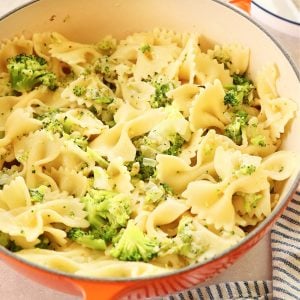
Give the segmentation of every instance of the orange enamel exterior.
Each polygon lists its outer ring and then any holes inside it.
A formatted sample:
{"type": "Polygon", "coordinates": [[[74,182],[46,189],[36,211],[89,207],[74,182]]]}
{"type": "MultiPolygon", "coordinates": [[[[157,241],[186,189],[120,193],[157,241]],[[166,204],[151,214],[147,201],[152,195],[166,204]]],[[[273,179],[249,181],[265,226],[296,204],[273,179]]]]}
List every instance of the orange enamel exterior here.
{"type": "MultiPolygon", "coordinates": [[[[0,40],[10,37],[24,30],[30,32],[53,30],[61,32],[71,39],[81,41],[94,41],[102,35],[109,34],[121,37],[133,32],[147,30],[156,27],[165,27],[180,31],[194,31],[198,28],[206,32],[207,36],[220,43],[235,41],[250,47],[252,53],[249,69],[250,74],[254,73],[267,61],[276,62],[281,73],[278,85],[280,92],[287,97],[297,100],[300,93],[299,82],[299,76],[295,67],[281,48],[266,33],[243,14],[232,10],[222,4],[212,0],[150,0],[91,0],[87,1],[77,0],[40,0],[0,20],[0,40]],[[57,16],[54,22],[50,21],[52,15],[57,16]],[[69,22],[64,22],[67,15],[69,22]],[[221,26],[216,22],[222,22],[221,26]]],[[[210,261],[160,276],[127,280],[103,278],[95,279],[70,275],[46,269],[24,261],[15,255],[4,250],[0,249],[0,257],[21,274],[51,288],[75,295],[83,295],[85,299],[91,300],[128,299],[143,299],[147,297],[161,295],[189,288],[214,276],[224,270],[259,241],[268,231],[283,211],[297,186],[300,178],[300,166],[297,171],[287,183],[283,191],[280,202],[269,217],[265,220],[238,245],[210,261]]],[[[298,136],[300,125],[299,111],[295,120],[291,126],[283,148],[295,151],[300,153],[300,142],[298,136]]],[[[248,9],[250,1],[234,1],[248,9]]]]}
{"type": "Polygon", "coordinates": [[[237,6],[238,7],[242,9],[248,13],[250,13],[251,9],[251,4],[252,0],[230,0],[230,3],[237,6]]]}

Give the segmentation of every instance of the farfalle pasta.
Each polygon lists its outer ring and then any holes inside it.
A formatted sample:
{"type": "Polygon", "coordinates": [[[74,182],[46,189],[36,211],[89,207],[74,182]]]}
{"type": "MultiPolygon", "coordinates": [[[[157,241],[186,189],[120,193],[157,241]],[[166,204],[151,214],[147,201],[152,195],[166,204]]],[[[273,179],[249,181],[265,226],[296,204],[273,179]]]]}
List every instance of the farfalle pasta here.
{"type": "Polygon", "coordinates": [[[17,37],[2,42],[0,52],[0,244],[26,259],[53,269],[75,274],[96,277],[132,277],[158,274],[210,259],[242,240],[252,228],[269,216],[279,200],[282,183],[292,175],[300,156],[290,151],[280,150],[281,139],[298,108],[294,101],[278,94],[276,84],[280,71],[275,64],[266,65],[256,74],[247,74],[252,49],[237,43],[215,45],[210,49],[202,49],[197,33],[179,33],[157,28],[149,32],[135,33],[119,41],[110,36],[89,44],[72,41],[57,32],[34,33],[31,39],[17,37]]]}

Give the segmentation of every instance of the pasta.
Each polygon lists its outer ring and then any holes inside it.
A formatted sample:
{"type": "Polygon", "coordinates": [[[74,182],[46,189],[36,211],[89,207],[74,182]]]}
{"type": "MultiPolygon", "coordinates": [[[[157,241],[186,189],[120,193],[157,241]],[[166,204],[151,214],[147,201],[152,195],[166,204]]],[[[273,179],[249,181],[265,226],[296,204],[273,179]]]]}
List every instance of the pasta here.
{"type": "Polygon", "coordinates": [[[253,227],[270,215],[280,197],[280,185],[293,174],[295,165],[299,162],[299,154],[279,149],[282,136],[297,110],[296,102],[278,94],[275,83],[280,74],[275,64],[263,67],[251,80],[247,72],[251,50],[240,44],[215,45],[213,49],[200,49],[198,34],[182,34],[164,29],[155,29],[148,32],[132,34],[119,42],[109,35],[97,43],[85,44],[69,40],[57,32],[35,33],[31,39],[18,37],[2,42],[0,49],[0,244],[25,259],[64,272],[95,277],[132,277],[158,274],[210,259],[242,240],[253,227]]]}

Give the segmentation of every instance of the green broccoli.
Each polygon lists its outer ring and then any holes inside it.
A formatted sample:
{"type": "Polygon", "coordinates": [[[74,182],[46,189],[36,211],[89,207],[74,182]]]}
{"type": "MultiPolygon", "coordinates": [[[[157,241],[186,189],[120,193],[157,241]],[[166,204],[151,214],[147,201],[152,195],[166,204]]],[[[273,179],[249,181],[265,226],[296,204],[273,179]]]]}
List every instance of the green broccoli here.
{"type": "Polygon", "coordinates": [[[144,157],[142,153],[138,150],[136,153],[136,156],[135,161],[139,163],[139,172],[137,175],[137,177],[144,181],[147,180],[155,175],[156,171],[156,166],[153,164],[151,164],[151,161],[157,162],[154,160],[152,158],[150,162],[149,158],[144,157]]]}
{"type": "Polygon", "coordinates": [[[79,147],[85,151],[86,151],[88,144],[88,142],[87,137],[83,136],[78,132],[73,130],[74,123],[66,116],[62,120],[58,120],[57,115],[62,112],[58,109],[54,109],[52,110],[47,111],[44,113],[39,115],[35,115],[35,118],[41,121],[44,129],[52,133],[57,134],[61,137],[63,137],[67,140],[71,140],[72,141],[79,147]]]}
{"type": "Polygon", "coordinates": [[[213,54],[213,58],[217,60],[218,62],[219,63],[224,64],[225,68],[228,69],[229,69],[232,63],[231,58],[229,53],[222,48],[219,49],[215,50],[214,50],[213,54]]]}
{"type": "Polygon", "coordinates": [[[92,149],[88,147],[87,146],[87,151],[86,151],[90,158],[94,160],[99,166],[105,169],[107,169],[109,164],[107,160],[102,157],[99,153],[92,149]]]}
{"type": "Polygon", "coordinates": [[[140,228],[133,223],[133,221],[129,221],[127,227],[120,234],[110,253],[110,255],[120,260],[125,261],[139,261],[148,262],[156,256],[157,256],[159,249],[159,244],[156,240],[149,237],[142,232],[140,228]]]}
{"type": "Polygon", "coordinates": [[[139,50],[149,59],[151,60],[152,58],[152,49],[150,45],[149,44],[145,44],[141,46],[139,50]]]}
{"type": "Polygon", "coordinates": [[[194,222],[193,218],[189,216],[183,216],[180,220],[178,225],[177,232],[176,236],[164,238],[161,242],[161,249],[160,256],[171,254],[175,254],[180,255],[190,260],[195,261],[202,253],[206,251],[207,247],[204,245],[196,242],[197,232],[194,222]]]}
{"type": "Polygon", "coordinates": [[[193,218],[189,216],[183,216],[180,220],[178,225],[177,232],[176,236],[172,238],[167,238],[162,241],[161,246],[161,255],[168,254],[175,254],[180,255],[188,259],[192,260],[196,260],[199,255],[206,251],[206,246],[202,244],[197,243],[195,239],[197,235],[197,231],[194,222],[193,218]]]}
{"type": "Polygon", "coordinates": [[[199,253],[196,252],[198,252],[196,247],[192,247],[193,239],[193,235],[195,231],[195,227],[193,223],[193,219],[190,217],[182,217],[180,221],[178,226],[177,233],[175,240],[178,247],[178,254],[186,257],[193,258],[199,253]]]}
{"type": "Polygon", "coordinates": [[[1,231],[0,232],[0,245],[6,248],[10,245],[10,239],[9,234],[5,233],[1,231]]]}
{"type": "Polygon", "coordinates": [[[117,41],[113,38],[110,36],[105,36],[101,41],[96,44],[97,49],[106,54],[107,54],[111,55],[115,50],[117,46],[117,41]]]}
{"type": "Polygon", "coordinates": [[[36,202],[42,202],[44,198],[44,197],[47,187],[43,185],[39,187],[34,189],[29,189],[30,197],[31,197],[31,201],[35,203],[36,202]]]}
{"type": "Polygon", "coordinates": [[[56,76],[55,74],[47,70],[47,61],[43,58],[33,55],[18,54],[18,55],[14,57],[8,58],[7,68],[10,75],[11,84],[13,89],[18,92],[29,92],[35,87],[41,84],[47,86],[50,90],[54,90],[58,87],[56,76]]]}
{"type": "MultiPolygon", "coordinates": [[[[138,174],[136,174],[136,177],[144,181],[147,180],[155,175],[156,171],[156,165],[157,163],[155,159],[156,155],[158,152],[156,148],[157,147],[159,146],[155,140],[151,139],[146,135],[144,136],[133,139],[133,142],[137,150],[136,153],[135,162],[139,163],[138,168],[138,174]]],[[[131,172],[134,162],[128,164],[129,173],[130,172],[131,172]]]]}
{"type": "Polygon", "coordinates": [[[0,232],[0,246],[2,246],[13,252],[16,252],[22,250],[22,247],[17,245],[14,241],[10,240],[10,238],[9,234],[5,233],[1,231],[0,232]]]}
{"type": "Polygon", "coordinates": [[[114,66],[114,62],[107,56],[103,56],[97,60],[94,65],[94,69],[95,73],[100,74],[104,77],[105,80],[109,80],[109,82],[117,77],[117,74],[114,66]]]}
{"type": "Polygon", "coordinates": [[[79,134],[78,132],[74,132],[69,135],[64,135],[64,136],[67,140],[71,140],[72,141],[79,147],[85,151],[87,151],[86,150],[88,146],[88,138],[79,134]]]}
{"type": "Polygon", "coordinates": [[[43,235],[39,236],[39,238],[40,242],[35,246],[35,248],[46,249],[51,249],[51,241],[44,235],[43,235]]]}
{"type": "Polygon", "coordinates": [[[87,90],[86,88],[85,98],[89,100],[93,101],[97,104],[111,104],[114,100],[114,98],[110,95],[108,91],[103,89],[102,91],[96,88],[88,88],[87,90]]]}
{"type": "MultiPolygon", "coordinates": [[[[97,118],[101,120],[104,124],[110,126],[108,127],[113,127],[116,123],[115,124],[114,116],[116,112],[122,103],[122,100],[121,100],[117,98],[111,97],[108,95],[103,94],[103,99],[98,101],[100,102],[97,104],[101,104],[101,106],[98,105],[92,106],[89,109],[94,115],[97,118]],[[104,97],[108,97],[105,99],[109,99],[107,101],[103,100],[106,98],[104,97]]],[[[97,101],[96,99],[95,104],[97,101]]],[[[89,99],[92,100],[94,99],[89,99]]]]}
{"type": "Polygon", "coordinates": [[[9,246],[8,249],[9,250],[12,252],[17,252],[23,250],[23,248],[15,243],[14,241],[11,241],[9,246]]]}
{"type": "Polygon", "coordinates": [[[35,118],[41,121],[42,121],[43,127],[44,128],[48,131],[49,131],[53,133],[57,133],[61,136],[63,135],[64,129],[64,124],[57,119],[56,120],[56,115],[60,113],[61,111],[58,109],[52,109],[50,110],[45,112],[39,115],[35,115],[35,118]]]}
{"type": "Polygon", "coordinates": [[[235,115],[233,121],[225,127],[225,135],[227,136],[234,141],[237,145],[241,145],[242,141],[242,129],[246,127],[248,123],[248,114],[244,111],[237,111],[235,115]]]}
{"type": "Polygon", "coordinates": [[[153,209],[161,202],[165,200],[168,195],[172,195],[172,191],[170,187],[166,184],[155,183],[152,181],[150,181],[147,186],[146,189],[145,198],[143,203],[144,209],[152,210],[153,209]]]}
{"type": "Polygon", "coordinates": [[[249,96],[253,89],[254,89],[254,85],[253,84],[250,80],[245,77],[241,76],[235,74],[234,76],[233,74],[233,85],[231,85],[227,87],[227,91],[224,97],[224,103],[225,105],[229,105],[235,107],[240,105],[244,103],[248,103],[249,96]]]}
{"type": "Polygon", "coordinates": [[[266,147],[266,140],[265,136],[261,135],[258,135],[250,139],[251,144],[256,145],[254,146],[266,147]]]}
{"type": "Polygon", "coordinates": [[[169,137],[170,147],[162,153],[170,155],[177,156],[181,153],[182,149],[182,147],[185,141],[183,137],[179,134],[177,133],[169,137]]]}
{"type": "Polygon", "coordinates": [[[140,49],[142,53],[150,52],[151,50],[151,46],[148,44],[144,44],[140,49]]]}
{"type": "Polygon", "coordinates": [[[109,104],[113,102],[114,100],[109,90],[105,89],[91,88],[86,88],[82,86],[76,85],[73,89],[73,91],[74,95],[78,97],[82,97],[86,99],[94,102],[97,104],[109,104]]]}
{"type": "Polygon", "coordinates": [[[252,81],[243,75],[234,74],[233,77],[233,84],[236,85],[249,85],[249,86],[253,85],[252,81]]]}
{"type": "Polygon", "coordinates": [[[128,221],[132,210],[132,206],[131,199],[127,196],[123,194],[109,191],[92,189],[80,200],[85,204],[85,209],[88,214],[87,218],[91,226],[99,231],[99,237],[103,239],[107,242],[110,242],[115,235],[123,228],[126,227],[128,221]]]}
{"type": "Polygon", "coordinates": [[[159,136],[157,137],[149,137],[149,134],[143,136],[134,138],[132,141],[139,153],[139,156],[142,156],[148,158],[155,159],[157,153],[160,153],[165,150],[168,149],[169,145],[165,146],[165,144],[167,144],[163,138],[159,136]]]}
{"type": "Polygon", "coordinates": [[[75,96],[80,97],[85,95],[86,93],[86,89],[85,87],[76,85],[73,89],[73,92],[75,96]]]}
{"type": "Polygon", "coordinates": [[[86,231],[80,228],[71,228],[68,232],[67,237],[68,235],[68,238],[77,243],[91,249],[98,250],[104,250],[106,249],[106,245],[105,241],[101,238],[99,233],[100,232],[95,229],[90,230],[86,231]]]}
{"type": "Polygon", "coordinates": [[[173,88],[173,84],[171,83],[163,83],[162,80],[157,80],[152,83],[155,89],[155,91],[154,95],[151,96],[150,103],[151,107],[154,108],[164,107],[172,103],[172,99],[168,98],[166,94],[169,91],[173,88]]]}
{"type": "MultiPolygon", "coordinates": [[[[139,163],[139,172],[136,176],[142,180],[147,180],[152,177],[155,177],[156,171],[156,166],[157,162],[156,159],[156,155],[160,153],[177,156],[181,153],[183,145],[185,141],[181,135],[177,133],[173,133],[166,136],[161,136],[160,134],[156,134],[151,136],[149,134],[144,136],[133,139],[133,142],[137,150],[136,154],[135,161],[139,163]]],[[[131,171],[131,168],[128,169],[131,171]]]]}

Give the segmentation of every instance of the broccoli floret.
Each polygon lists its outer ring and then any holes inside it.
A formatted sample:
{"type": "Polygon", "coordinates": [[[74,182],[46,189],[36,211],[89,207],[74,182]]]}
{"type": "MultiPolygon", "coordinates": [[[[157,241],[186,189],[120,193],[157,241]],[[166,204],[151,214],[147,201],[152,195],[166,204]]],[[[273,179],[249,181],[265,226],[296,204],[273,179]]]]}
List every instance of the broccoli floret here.
{"type": "Polygon", "coordinates": [[[242,141],[242,130],[248,123],[248,115],[246,112],[242,111],[238,111],[235,115],[235,116],[232,122],[225,127],[225,135],[227,136],[234,141],[237,145],[241,145],[242,141]]]}
{"type": "Polygon", "coordinates": [[[126,229],[123,230],[120,234],[120,236],[116,244],[115,244],[110,252],[110,255],[120,260],[125,261],[139,261],[148,262],[156,256],[157,256],[159,249],[159,243],[154,239],[152,239],[143,233],[140,228],[135,225],[133,221],[129,221],[126,229]]]}
{"type": "Polygon", "coordinates": [[[117,41],[113,38],[110,36],[105,36],[100,42],[96,44],[97,49],[101,50],[100,51],[110,55],[111,54],[115,51],[117,45],[117,41]]]}
{"type": "Polygon", "coordinates": [[[256,145],[254,146],[266,147],[266,140],[265,136],[261,135],[258,135],[250,139],[251,144],[256,145]]]}
{"type": "Polygon", "coordinates": [[[162,183],[161,186],[162,186],[164,190],[166,195],[173,195],[173,190],[168,184],[164,183],[162,183]]]}
{"type": "Polygon", "coordinates": [[[0,245],[6,248],[10,245],[10,239],[9,234],[5,233],[1,231],[0,232],[0,245]]]}
{"type": "Polygon", "coordinates": [[[114,98],[105,91],[103,92],[96,88],[89,88],[86,90],[85,97],[87,99],[93,101],[97,104],[111,104],[114,100],[114,98]]]}
{"type": "Polygon", "coordinates": [[[225,105],[229,105],[235,107],[240,105],[244,103],[248,103],[248,99],[250,94],[254,88],[253,84],[250,80],[245,77],[241,76],[235,74],[234,76],[233,74],[233,85],[227,87],[227,91],[224,97],[224,103],[225,105]]]}
{"type": "MultiPolygon", "coordinates": [[[[155,173],[156,173],[156,169],[155,165],[151,165],[149,159],[149,158],[144,157],[141,151],[137,151],[135,161],[139,163],[139,172],[137,176],[139,178],[144,181],[149,180],[149,178],[154,177],[155,173]]],[[[152,159],[152,161],[156,161],[152,159]]],[[[129,171],[131,171],[130,169],[129,171]]]]}
{"type": "Polygon", "coordinates": [[[10,240],[10,238],[9,234],[5,233],[1,231],[0,232],[0,246],[2,246],[13,252],[16,252],[22,250],[22,247],[18,246],[14,241],[10,240]]]}
{"type": "Polygon", "coordinates": [[[85,95],[86,91],[86,88],[82,86],[76,86],[73,88],[73,92],[75,96],[80,97],[84,95],[85,95]]]}
{"type": "Polygon", "coordinates": [[[113,102],[115,100],[114,99],[106,89],[101,90],[97,88],[84,88],[86,87],[76,85],[73,89],[73,91],[74,95],[78,97],[82,97],[86,99],[94,102],[97,104],[109,104],[113,102]]]}
{"type": "Polygon", "coordinates": [[[44,197],[44,194],[42,193],[37,189],[31,189],[29,190],[32,201],[33,202],[42,202],[44,197]]]}
{"type": "Polygon", "coordinates": [[[79,228],[73,228],[69,230],[67,235],[69,239],[76,242],[77,243],[91,249],[98,250],[104,250],[106,249],[106,245],[105,241],[101,238],[99,233],[98,231],[94,229],[95,230],[84,231],[83,229],[79,228]]]}
{"type": "Polygon", "coordinates": [[[150,181],[146,187],[146,191],[144,201],[143,203],[144,209],[153,210],[160,202],[165,200],[168,195],[172,195],[172,193],[171,189],[167,184],[163,184],[157,183],[150,181]]]}
{"type": "Polygon", "coordinates": [[[196,260],[199,255],[206,251],[206,245],[200,244],[195,241],[195,237],[197,234],[196,228],[192,217],[187,216],[183,216],[180,221],[178,225],[177,231],[177,235],[172,238],[168,238],[162,241],[161,250],[161,255],[168,254],[177,254],[191,260],[196,260]]]}
{"type": "Polygon", "coordinates": [[[111,103],[101,103],[101,107],[97,106],[91,106],[89,109],[94,115],[97,118],[101,120],[104,124],[110,126],[108,127],[113,127],[116,123],[115,124],[114,116],[116,112],[120,106],[122,102],[121,100],[117,98],[109,97],[109,99],[111,100],[107,101],[111,103]],[[112,102],[109,101],[112,100],[112,102]]]}
{"type": "Polygon", "coordinates": [[[43,127],[45,129],[53,133],[57,133],[61,136],[63,135],[64,129],[64,124],[58,120],[56,119],[56,115],[60,113],[61,111],[58,109],[52,109],[40,115],[36,115],[35,118],[41,121],[42,121],[43,127]]]}
{"type": "Polygon", "coordinates": [[[74,124],[68,117],[64,117],[64,119],[62,120],[57,119],[56,115],[60,113],[61,111],[57,109],[53,109],[39,115],[36,115],[35,118],[41,121],[42,121],[43,127],[46,130],[52,133],[57,134],[61,137],[63,137],[67,140],[71,140],[72,141],[78,146],[85,151],[86,151],[88,144],[88,142],[87,137],[82,136],[79,132],[73,131],[74,129],[73,128],[74,124]]]}
{"type": "Polygon", "coordinates": [[[79,147],[85,151],[86,151],[88,145],[88,141],[87,137],[81,136],[80,134],[73,132],[72,134],[68,135],[64,135],[65,138],[68,139],[72,141],[79,147]]]}
{"type": "Polygon", "coordinates": [[[42,202],[44,198],[44,197],[47,187],[42,185],[38,188],[34,189],[29,189],[30,197],[31,197],[31,201],[35,203],[36,202],[42,202]]]}
{"type": "Polygon", "coordinates": [[[228,52],[227,52],[222,48],[219,49],[214,51],[213,58],[215,59],[220,63],[224,64],[225,68],[228,69],[229,69],[232,63],[231,60],[231,58],[228,52]]]}
{"type": "Polygon", "coordinates": [[[252,81],[244,76],[242,75],[234,74],[233,77],[233,84],[236,85],[253,85],[252,81]]]}
{"type": "Polygon", "coordinates": [[[11,241],[9,246],[8,249],[9,250],[12,252],[17,252],[23,250],[23,248],[15,243],[14,241],[11,241]]]}
{"type": "Polygon", "coordinates": [[[40,242],[35,246],[36,248],[45,249],[51,249],[51,242],[46,236],[42,235],[40,236],[39,237],[40,242]]]}
{"type": "Polygon", "coordinates": [[[117,234],[120,229],[126,227],[128,221],[132,210],[132,206],[131,199],[126,195],[109,191],[91,189],[82,200],[85,206],[85,208],[88,214],[87,218],[91,226],[99,231],[99,237],[103,239],[107,242],[111,241],[113,237],[117,234]]]}
{"type": "Polygon", "coordinates": [[[195,248],[190,246],[192,245],[193,239],[193,234],[195,230],[194,224],[193,223],[193,219],[189,217],[183,217],[180,221],[178,226],[177,235],[175,239],[178,246],[178,254],[188,257],[193,258],[196,253],[195,248]],[[193,248],[195,249],[190,249],[193,248]]]}
{"type": "Polygon", "coordinates": [[[164,83],[160,80],[158,80],[153,82],[153,85],[155,89],[155,93],[152,96],[150,100],[150,104],[152,108],[155,108],[164,107],[172,103],[172,99],[168,98],[166,94],[169,90],[170,91],[173,86],[171,83],[164,83]]]}
{"type": "Polygon", "coordinates": [[[149,134],[141,137],[134,138],[132,141],[139,153],[138,152],[137,156],[142,156],[148,158],[154,159],[155,161],[156,154],[161,153],[169,148],[169,142],[164,138],[159,135],[160,136],[150,137],[149,138],[149,134]]]}
{"type": "Polygon", "coordinates": [[[179,134],[177,133],[173,135],[169,138],[170,145],[169,149],[168,149],[162,153],[175,156],[177,156],[181,153],[182,149],[182,147],[185,141],[183,137],[179,134]]]}
{"type": "Polygon", "coordinates": [[[151,46],[148,44],[144,44],[146,45],[143,45],[140,49],[142,53],[150,52],[151,50],[151,46]]]}
{"type": "Polygon", "coordinates": [[[98,153],[94,150],[88,147],[87,146],[87,151],[86,151],[87,153],[90,157],[92,159],[101,167],[105,169],[107,169],[107,168],[109,164],[107,160],[105,159],[98,153]]]}
{"type": "MultiPolygon", "coordinates": [[[[170,135],[166,137],[158,135],[138,137],[137,139],[133,139],[133,142],[137,149],[135,161],[139,163],[139,171],[136,176],[145,181],[154,176],[155,178],[157,161],[155,160],[157,154],[160,153],[177,156],[181,153],[182,147],[185,141],[178,132],[170,135]]],[[[129,166],[129,172],[131,169],[129,166]]]]}
{"type": "Polygon", "coordinates": [[[40,57],[33,55],[20,54],[10,58],[8,60],[7,68],[10,75],[11,84],[13,89],[18,92],[29,92],[35,87],[41,84],[47,86],[50,90],[54,90],[58,87],[56,76],[55,74],[47,70],[47,61],[40,57]]]}
{"type": "Polygon", "coordinates": [[[107,56],[104,56],[100,58],[95,62],[94,69],[95,73],[99,73],[103,76],[105,80],[109,80],[109,82],[107,82],[107,86],[111,80],[116,78],[117,76],[116,69],[115,71],[114,64],[111,59],[107,56]]]}

